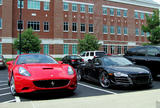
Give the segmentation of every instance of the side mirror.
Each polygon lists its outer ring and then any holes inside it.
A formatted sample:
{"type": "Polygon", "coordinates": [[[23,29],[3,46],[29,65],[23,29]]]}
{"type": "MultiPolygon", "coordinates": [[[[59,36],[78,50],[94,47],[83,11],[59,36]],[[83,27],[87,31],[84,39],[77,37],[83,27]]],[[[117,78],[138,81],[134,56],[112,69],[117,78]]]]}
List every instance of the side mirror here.
{"type": "Polygon", "coordinates": [[[63,64],[63,61],[58,61],[58,64],[63,64]]]}
{"type": "Polygon", "coordinates": [[[9,65],[13,65],[13,61],[10,61],[5,64],[9,65]]]}

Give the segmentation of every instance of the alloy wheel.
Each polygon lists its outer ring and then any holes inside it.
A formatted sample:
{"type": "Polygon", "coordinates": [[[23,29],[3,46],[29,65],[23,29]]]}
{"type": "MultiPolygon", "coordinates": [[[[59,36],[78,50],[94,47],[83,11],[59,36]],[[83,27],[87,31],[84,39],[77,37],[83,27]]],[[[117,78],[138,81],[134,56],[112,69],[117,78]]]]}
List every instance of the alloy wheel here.
{"type": "Polygon", "coordinates": [[[12,75],[10,83],[10,90],[13,96],[14,94],[14,96],[17,95],[15,88],[15,86],[14,77],[12,75]]]}
{"type": "Polygon", "coordinates": [[[109,88],[110,86],[110,79],[109,81],[108,76],[106,72],[102,72],[99,77],[99,81],[100,85],[104,88],[109,88]]]}

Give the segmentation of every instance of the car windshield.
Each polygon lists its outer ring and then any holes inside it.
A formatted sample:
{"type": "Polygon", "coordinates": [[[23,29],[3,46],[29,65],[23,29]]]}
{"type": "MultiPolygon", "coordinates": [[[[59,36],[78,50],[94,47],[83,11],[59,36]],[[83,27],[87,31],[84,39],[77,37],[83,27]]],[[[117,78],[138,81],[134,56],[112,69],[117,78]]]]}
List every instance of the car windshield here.
{"type": "Polygon", "coordinates": [[[24,64],[37,63],[47,63],[58,64],[57,61],[55,61],[52,57],[45,55],[38,54],[34,54],[32,55],[20,55],[18,59],[17,64],[24,64]]]}
{"type": "Polygon", "coordinates": [[[78,56],[70,56],[71,59],[82,59],[78,56]]]}
{"type": "Polygon", "coordinates": [[[96,56],[97,56],[101,57],[105,55],[105,53],[103,52],[96,52],[96,56]]]}
{"type": "Polygon", "coordinates": [[[104,64],[108,66],[120,66],[133,65],[133,63],[125,58],[123,57],[107,57],[105,58],[104,59],[104,64]]]}

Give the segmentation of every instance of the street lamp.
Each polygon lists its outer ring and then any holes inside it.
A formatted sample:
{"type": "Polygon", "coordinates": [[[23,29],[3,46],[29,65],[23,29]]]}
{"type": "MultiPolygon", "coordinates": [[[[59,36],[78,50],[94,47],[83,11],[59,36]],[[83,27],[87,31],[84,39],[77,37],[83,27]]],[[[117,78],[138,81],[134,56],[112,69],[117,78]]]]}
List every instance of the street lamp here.
{"type": "Polygon", "coordinates": [[[21,29],[22,25],[22,0],[20,0],[20,17],[19,18],[20,24],[19,37],[19,44],[20,46],[19,47],[20,49],[19,50],[21,55],[21,48],[22,50],[21,45],[21,31],[22,27],[21,29]]]}

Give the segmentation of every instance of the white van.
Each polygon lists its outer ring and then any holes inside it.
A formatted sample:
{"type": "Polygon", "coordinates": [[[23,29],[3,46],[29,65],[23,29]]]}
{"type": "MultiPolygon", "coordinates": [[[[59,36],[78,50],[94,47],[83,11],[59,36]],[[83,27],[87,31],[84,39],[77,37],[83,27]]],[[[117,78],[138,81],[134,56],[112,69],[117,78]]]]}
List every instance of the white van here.
{"type": "Polygon", "coordinates": [[[84,62],[88,62],[89,58],[91,60],[95,57],[101,57],[105,55],[105,52],[103,51],[84,51],[86,52],[82,52],[80,55],[83,60],[84,58],[84,62]]]}

